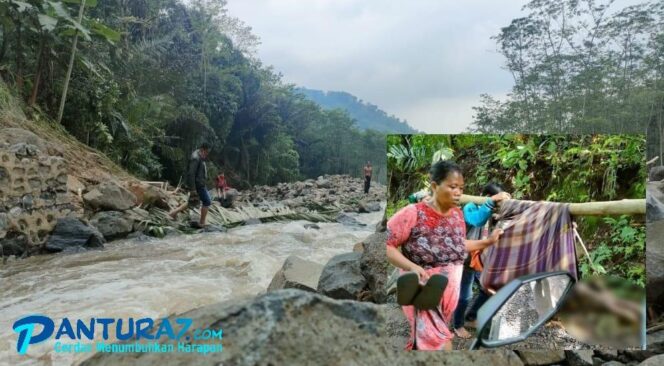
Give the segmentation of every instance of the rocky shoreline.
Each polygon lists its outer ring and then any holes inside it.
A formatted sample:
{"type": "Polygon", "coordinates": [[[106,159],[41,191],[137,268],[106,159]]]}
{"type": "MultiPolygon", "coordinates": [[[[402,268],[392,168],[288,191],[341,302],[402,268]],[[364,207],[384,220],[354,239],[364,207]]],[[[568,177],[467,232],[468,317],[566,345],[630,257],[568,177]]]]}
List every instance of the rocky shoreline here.
{"type": "MultiPolygon", "coordinates": [[[[381,222],[375,233],[356,245],[354,251],[335,256],[325,266],[294,256],[288,257],[264,293],[251,300],[213,304],[178,315],[193,318],[198,328],[222,327],[224,332],[224,352],[204,356],[178,353],[97,354],[82,363],[87,365],[136,363],[147,364],[218,364],[241,365],[297,364],[438,364],[545,365],[553,364],[578,365],[653,365],[664,363],[664,332],[649,334],[649,349],[645,351],[622,351],[582,349],[566,350],[534,350],[532,345],[514,351],[509,347],[493,350],[444,352],[403,352],[410,329],[393,296],[387,293],[386,285],[390,269],[385,254],[386,227],[381,222]]],[[[166,220],[164,213],[184,200],[184,195],[149,183],[135,180],[119,180],[90,181],[71,175],[61,151],[26,130],[9,129],[0,144],[0,255],[6,257],[58,252],[71,252],[102,248],[107,241],[142,235],[158,236],[200,231],[184,229],[192,217],[188,214],[175,221],[166,220]]],[[[256,224],[274,215],[315,215],[349,225],[362,225],[346,212],[379,212],[386,193],[385,187],[375,183],[367,196],[362,191],[363,179],[334,175],[274,186],[257,186],[247,191],[231,193],[236,211],[229,211],[216,204],[211,220],[234,216],[203,231],[223,231],[225,223],[256,224]]],[[[649,207],[661,205],[663,189],[659,181],[648,185],[649,207]]],[[[648,241],[648,260],[660,258],[657,246],[648,241]]],[[[659,300],[660,292],[651,290],[653,283],[648,282],[649,301],[659,300]]],[[[659,281],[659,274],[648,264],[648,277],[659,281]]],[[[660,237],[650,231],[661,227],[648,225],[648,238],[660,237]]],[[[571,348],[588,348],[570,339],[571,348]]],[[[660,223],[664,214],[648,220],[660,223]]],[[[462,348],[468,345],[458,341],[455,346],[462,348]]],[[[306,228],[316,230],[313,223],[306,228]]]]}
{"type": "MultiPolygon", "coordinates": [[[[403,352],[409,333],[409,326],[393,296],[386,293],[385,286],[389,270],[384,249],[386,233],[382,227],[375,233],[356,245],[354,252],[334,256],[325,266],[293,256],[288,257],[269,285],[267,292],[253,299],[239,302],[228,301],[203,307],[177,316],[192,318],[198,327],[223,329],[223,352],[210,354],[204,357],[178,353],[165,355],[152,353],[136,354],[97,354],[85,361],[82,365],[112,365],[133,362],[150,365],[188,364],[195,365],[277,365],[281,364],[324,365],[441,364],[446,365],[469,364],[512,365],[566,365],[579,366],[658,365],[664,361],[664,334],[650,335],[648,351],[593,349],[574,340],[569,341],[572,349],[533,349],[531,344],[519,343],[496,349],[484,349],[476,351],[430,352],[403,352]]],[[[457,349],[465,347],[457,342],[457,349]]]]}
{"type": "Polygon", "coordinates": [[[347,176],[323,176],[301,182],[281,183],[275,187],[257,186],[245,192],[230,190],[224,206],[235,206],[227,209],[215,201],[210,216],[213,225],[201,230],[190,229],[188,223],[196,217],[196,211],[188,211],[173,222],[166,216],[167,211],[186,201],[186,197],[181,190],[168,189],[167,184],[125,179],[110,179],[99,181],[89,181],[71,174],[70,164],[76,163],[66,161],[61,150],[28,131],[16,128],[4,129],[0,147],[0,257],[21,257],[38,254],[103,248],[105,242],[129,237],[147,235],[160,237],[171,234],[224,231],[229,226],[260,223],[262,219],[290,219],[299,217],[315,220],[335,221],[350,225],[360,224],[343,212],[373,212],[381,210],[381,203],[386,193],[385,187],[374,183],[368,196],[362,192],[363,180],[347,176]]]}

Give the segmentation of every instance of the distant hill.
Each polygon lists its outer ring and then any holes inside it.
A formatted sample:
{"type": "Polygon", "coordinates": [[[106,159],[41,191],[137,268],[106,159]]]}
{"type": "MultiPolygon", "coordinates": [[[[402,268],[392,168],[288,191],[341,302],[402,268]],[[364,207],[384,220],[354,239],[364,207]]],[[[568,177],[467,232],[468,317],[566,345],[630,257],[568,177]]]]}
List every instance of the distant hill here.
{"type": "Polygon", "coordinates": [[[334,109],[339,108],[347,111],[352,118],[355,119],[357,124],[360,129],[370,129],[383,132],[392,133],[419,133],[406,122],[394,116],[389,116],[375,105],[363,101],[351,94],[345,92],[333,91],[326,92],[319,90],[303,88],[295,89],[325,109],[334,109]]]}

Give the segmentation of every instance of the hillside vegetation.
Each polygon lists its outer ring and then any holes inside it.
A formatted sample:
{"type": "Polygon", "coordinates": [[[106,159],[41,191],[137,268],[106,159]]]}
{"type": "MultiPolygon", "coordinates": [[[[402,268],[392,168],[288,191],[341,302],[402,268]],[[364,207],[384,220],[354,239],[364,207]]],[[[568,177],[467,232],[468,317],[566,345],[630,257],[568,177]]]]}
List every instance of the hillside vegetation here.
{"type": "Polygon", "coordinates": [[[364,162],[373,161],[377,180],[383,180],[385,169],[384,134],[371,130],[361,131],[345,112],[325,110],[294,91],[293,87],[282,82],[277,72],[261,63],[253,53],[258,41],[243,22],[228,15],[225,1],[125,1],[121,0],[97,1],[55,0],[13,1],[0,2],[0,75],[35,123],[46,123],[66,132],[88,146],[102,153],[129,172],[144,179],[179,182],[191,151],[204,142],[211,143],[210,176],[225,170],[231,185],[241,188],[257,184],[272,184],[331,174],[361,175],[364,162]]]}
{"type": "Polygon", "coordinates": [[[325,109],[340,109],[346,111],[355,121],[357,126],[362,130],[371,129],[384,132],[393,133],[417,133],[418,131],[414,129],[406,122],[394,116],[389,116],[377,106],[359,99],[355,96],[346,92],[336,91],[330,91],[326,92],[318,90],[303,88],[297,88],[296,91],[302,93],[309,99],[317,103],[325,109]]]}

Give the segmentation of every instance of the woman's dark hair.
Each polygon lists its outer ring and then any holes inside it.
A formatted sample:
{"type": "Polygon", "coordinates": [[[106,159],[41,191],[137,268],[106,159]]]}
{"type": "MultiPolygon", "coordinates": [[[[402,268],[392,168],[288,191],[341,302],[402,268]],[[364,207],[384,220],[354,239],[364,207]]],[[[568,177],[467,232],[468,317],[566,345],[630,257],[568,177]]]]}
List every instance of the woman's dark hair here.
{"type": "Polygon", "coordinates": [[[211,150],[210,149],[210,144],[206,142],[204,142],[198,147],[201,149],[211,150]]]}
{"type": "Polygon", "coordinates": [[[439,184],[446,179],[452,172],[456,172],[462,174],[461,168],[455,163],[451,161],[447,160],[440,160],[432,165],[429,172],[429,176],[431,180],[437,184],[439,184]]]}
{"type": "Polygon", "coordinates": [[[499,193],[504,192],[504,190],[502,186],[496,183],[492,182],[491,182],[486,185],[485,186],[482,191],[482,196],[492,196],[499,193]]]}

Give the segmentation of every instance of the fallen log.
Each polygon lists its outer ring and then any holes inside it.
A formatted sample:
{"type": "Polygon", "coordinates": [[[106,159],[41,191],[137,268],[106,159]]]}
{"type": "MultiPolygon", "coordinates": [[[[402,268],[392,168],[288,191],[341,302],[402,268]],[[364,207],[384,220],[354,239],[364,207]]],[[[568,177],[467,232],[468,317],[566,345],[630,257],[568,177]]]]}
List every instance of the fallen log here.
{"type": "MultiPolygon", "coordinates": [[[[574,216],[594,216],[617,215],[625,215],[646,214],[646,199],[622,199],[624,200],[610,201],[604,201],[580,203],[569,203],[570,214],[574,216]]],[[[478,204],[482,204],[486,201],[486,197],[467,195],[463,195],[460,201],[461,205],[471,202],[478,204]]]]}

